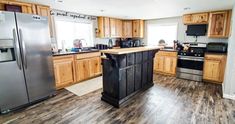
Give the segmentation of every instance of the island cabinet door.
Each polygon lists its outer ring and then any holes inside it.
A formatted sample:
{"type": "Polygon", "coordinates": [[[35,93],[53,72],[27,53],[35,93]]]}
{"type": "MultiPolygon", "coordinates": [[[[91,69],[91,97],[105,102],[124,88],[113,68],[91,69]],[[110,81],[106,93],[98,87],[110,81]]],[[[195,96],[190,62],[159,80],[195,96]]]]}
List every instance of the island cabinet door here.
{"type": "Polygon", "coordinates": [[[153,82],[153,60],[149,60],[148,62],[147,69],[147,84],[149,84],[153,82]]]}
{"type": "Polygon", "coordinates": [[[143,58],[142,52],[138,52],[140,53],[136,53],[135,56],[135,65],[136,63],[135,68],[134,72],[135,70],[134,74],[135,72],[135,91],[139,90],[142,86],[141,84],[142,82],[142,63],[141,65],[142,61],[142,56],[143,58]]]}
{"type": "Polygon", "coordinates": [[[135,75],[135,91],[139,90],[142,86],[141,85],[141,81],[142,77],[141,79],[142,75],[141,77],[142,73],[142,65],[141,64],[137,64],[136,66],[135,64],[135,71],[134,69],[135,73],[134,71],[135,75]]]}
{"type": "Polygon", "coordinates": [[[134,88],[135,84],[134,79],[134,67],[133,66],[129,68],[128,68],[126,73],[127,77],[126,81],[127,79],[127,95],[129,95],[134,92],[134,88]]]}
{"type": "Polygon", "coordinates": [[[148,52],[143,52],[143,56],[142,59],[143,57],[142,64],[142,86],[143,88],[146,84],[147,86],[148,81],[148,77],[147,79],[148,73],[148,57],[149,59],[148,55],[149,56],[148,52]]]}

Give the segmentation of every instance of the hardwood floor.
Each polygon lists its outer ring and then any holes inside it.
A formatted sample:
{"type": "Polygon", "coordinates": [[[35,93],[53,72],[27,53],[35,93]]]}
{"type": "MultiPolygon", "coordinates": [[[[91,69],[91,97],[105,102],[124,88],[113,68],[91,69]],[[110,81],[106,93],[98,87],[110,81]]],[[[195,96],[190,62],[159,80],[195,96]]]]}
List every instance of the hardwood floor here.
{"type": "Polygon", "coordinates": [[[26,124],[37,123],[48,123],[46,124],[58,123],[65,124],[70,123],[74,124],[81,123],[91,124],[96,123],[113,123],[117,124],[122,123],[133,123],[166,124],[235,124],[235,101],[224,99],[223,100],[221,95],[222,89],[220,85],[183,80],[168,76],[154,75],[154,79],[155,85],[151,88],[138,94],[131,100],[118,109],[100,100],[102,90],[99,90],[81,97],[75,95],[65,90],[60,90],[57,96],[45,101],[27,108],[18,112],[0,116],[0,123],[26,124]]]}

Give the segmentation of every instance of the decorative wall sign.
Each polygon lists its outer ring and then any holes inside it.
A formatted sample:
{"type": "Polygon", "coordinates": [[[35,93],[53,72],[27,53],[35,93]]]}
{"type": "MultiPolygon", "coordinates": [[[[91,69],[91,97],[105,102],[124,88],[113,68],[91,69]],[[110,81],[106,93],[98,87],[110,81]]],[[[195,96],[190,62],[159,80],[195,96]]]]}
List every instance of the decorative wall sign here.
{"type": "Polygon", "coordinates": [[[68,12],[60,10],[51,10],[51,14],[52,16],[56,16],[65,17],[73,19],[77,19],[92,20],[97,20],[97,17],[95,16],[80,14],[78,13],[68,12]]]}

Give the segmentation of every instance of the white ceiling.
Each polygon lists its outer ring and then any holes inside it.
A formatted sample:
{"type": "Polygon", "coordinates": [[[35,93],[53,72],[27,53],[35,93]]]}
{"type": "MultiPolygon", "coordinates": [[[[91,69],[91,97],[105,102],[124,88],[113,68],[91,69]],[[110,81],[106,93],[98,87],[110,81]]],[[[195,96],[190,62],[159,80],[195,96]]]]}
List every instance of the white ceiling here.
{"type": "Polygon", "coordinates": [[[163,18],[170,17],[181,16],[186,13],[199,12],[215,10],[232,9],[233,6],[235,2],[235,0],[65,0],[61,3],[55,2],[57,0],[23,0],[23,1],[43,4],[52,6],[51,7],[51,8],[84,14],[99,16],[107,16],[120,18],[133,19],[150,19],[163,18]],[[192,8],[188,10],[184,10],[184,8],[192,8]],[[101,10],[105,10],[102,13],[101,10]]]}

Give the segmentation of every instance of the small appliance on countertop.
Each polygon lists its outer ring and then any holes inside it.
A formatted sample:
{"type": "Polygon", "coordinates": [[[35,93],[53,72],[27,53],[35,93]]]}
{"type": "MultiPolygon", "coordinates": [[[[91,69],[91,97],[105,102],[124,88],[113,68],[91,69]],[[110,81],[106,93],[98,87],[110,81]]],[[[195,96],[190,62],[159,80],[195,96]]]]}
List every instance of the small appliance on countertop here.
{"type": "Polygon", "coordinates": [[[120,43],[120,47],[123,48],[139,47],[142,46],[142,43],[140,39],[136,39],[126,38],[128,39],[121,40],[120,43]]]}
{"type": "Polygon", "coordinates": [[[207,52],[214,53],[227,53],[227,47],[228,47],[227,43],[219,42],[210,42],[212,43],[208,43],[207,46],[207,52]]]}

